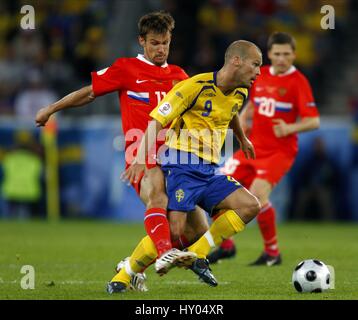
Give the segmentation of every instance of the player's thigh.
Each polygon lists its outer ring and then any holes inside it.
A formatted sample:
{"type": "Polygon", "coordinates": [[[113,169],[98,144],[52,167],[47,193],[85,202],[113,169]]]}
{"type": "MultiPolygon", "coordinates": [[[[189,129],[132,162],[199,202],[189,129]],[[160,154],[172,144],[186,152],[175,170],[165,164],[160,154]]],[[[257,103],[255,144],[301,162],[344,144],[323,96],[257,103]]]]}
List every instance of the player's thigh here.
{"type": "Polygon", "coordinates": [[[187,218],[187,222],[185,226],[184,234],[189,241],[191,241],[199,238],[209,229],[209,225],[206,213],[203,209],[197,206],[196,206],[195,210],[188,213],[187,218]]]}
{"type": "Polygon", "coordinates": [[[154,208],[166,208],[168,203],[168,199],[165,190],[165,181],[163,173],[159,166],[156,166],[146,171],[141,181],[141,187],[140,196],[143,202],[147,205],[147,209],[154,208]]]}
{"type": "Polygon", "coordinates": [[[269,197],[271,193],[273,187],[271,183],[268,181],[264,179],[258,178],[256,178],[251,185],[250,189],[251,193],[255,195],[259,200],[261,205],[262,206],[266,205],[269,201],[269,197]]]}
{"type": "Polygon", "coordinates": [[[235,211],[246,224],[253,219],[258,213],[261,207],[257,197],[253,195],[250,191],[243,187],[236,190],[229,195],[214,208],[217,210],[225,209],[229,210],[230,209],[235,211]]]}
{"type": "Polygon", "coordinates": [[[254,206],[256,205],[258,200],[257,199],[250,191],[243,187],[236,190],[230,194],[215,207],[215,209],[219,210],[224,209],[239,209],[237,210],[243,209],[247,207],[254,206]]]}

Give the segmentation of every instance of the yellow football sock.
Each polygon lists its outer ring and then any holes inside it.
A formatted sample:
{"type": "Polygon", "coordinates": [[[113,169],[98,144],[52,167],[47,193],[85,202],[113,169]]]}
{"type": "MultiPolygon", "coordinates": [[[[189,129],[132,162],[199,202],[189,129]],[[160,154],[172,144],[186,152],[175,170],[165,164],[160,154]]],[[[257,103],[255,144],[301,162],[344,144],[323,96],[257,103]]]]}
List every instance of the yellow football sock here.
{"type": "Polygon", "coordinates": [[[127,273],[126,268],[122,268],[119,273],[118,273],[112,278],[111,282],[121,282],[125,284],[128,287],[129,284],[131,279],[131,275],[127,273]]]}
{"type": "Polygon", "coordinates": [[[212,223],[209,229],[201,238],[188,248],[188,250],[196,253],[199,258],[206,258],[212,248],[221,244],[223,240],[229,238],[235,234],[241,231],[245,228],[245,224],[239,216],[232,210],[226,210],[212,223]]]}
{"type": "Polygon", "coordinates": [[[119,273],[116,274],[110,282],[124,282],[127,286],[130,282],[131,276],[139,272],[143,272],[146,267],[148,267],[157,256],[157,251],[153,242],[149,236],[147,236],[142,239],[134,250],[128,262],[125,263],[125,267],[121,269],[119,273]]]}

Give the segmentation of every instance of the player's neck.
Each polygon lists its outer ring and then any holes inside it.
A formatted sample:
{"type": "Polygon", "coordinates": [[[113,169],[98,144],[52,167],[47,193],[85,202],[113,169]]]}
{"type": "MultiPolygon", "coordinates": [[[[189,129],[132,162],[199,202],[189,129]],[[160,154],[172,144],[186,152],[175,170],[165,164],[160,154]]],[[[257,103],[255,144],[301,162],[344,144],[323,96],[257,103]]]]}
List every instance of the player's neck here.
{"type": "Polygon", "coordinates": [[[295,69],[296,68],[292,65],[290,65],[287,69],[281,70],[273,65],[271,65],[270,69],[270,73],[275,76],[283,76],[292,73],[295,69]]]}
{"type": "Polygon", "coordinates": [[[273,75],[277,75],[275,76],[281,75],[286,73],[288,69],[282,70],[282,69],[280,70],[279,68],[275,68],[273,65],[272,69],[273,71],[273,75]]]}
{"type": "Polygon", "coordinates": [[[156,64],[152,61],[144,54],[138,54],[137,56],[137,60],[138,59],[150,65],[155,66],[163,67],[163,68],[168,66],[168,64],[166,60],[163,64],[159,65],[156,64]]]}
{"type": "Polygon", "coordinates": [[[224,95],[226,95],[233,91],[237,87],[235,81],[231,79],[226,71],[222,68],[217,72],[216,79],[216,86],[221,90],[224,95]]]}

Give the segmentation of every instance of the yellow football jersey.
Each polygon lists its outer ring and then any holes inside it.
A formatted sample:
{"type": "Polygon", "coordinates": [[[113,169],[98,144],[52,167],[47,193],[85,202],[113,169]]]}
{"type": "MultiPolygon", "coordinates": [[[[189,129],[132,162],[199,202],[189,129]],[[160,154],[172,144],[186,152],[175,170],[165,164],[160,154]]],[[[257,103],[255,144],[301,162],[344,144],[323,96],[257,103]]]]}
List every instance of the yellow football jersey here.
{"type": "Polygon", "coordinates": [[[211,72],[194,76],[179,83],[172,89],[151,113],[151,117],[161,123],[164,127],[171,122],[172,123],[166,137],[166,144],[171,148],[193,153],[207,161],[215,163],[219,163],[221,149],[225,140],[227,130],[232,119],[242,107],[248,95],[248,90],[245,88],[236,88],[226,96],[216,85],[216,72],[211,72]]]}

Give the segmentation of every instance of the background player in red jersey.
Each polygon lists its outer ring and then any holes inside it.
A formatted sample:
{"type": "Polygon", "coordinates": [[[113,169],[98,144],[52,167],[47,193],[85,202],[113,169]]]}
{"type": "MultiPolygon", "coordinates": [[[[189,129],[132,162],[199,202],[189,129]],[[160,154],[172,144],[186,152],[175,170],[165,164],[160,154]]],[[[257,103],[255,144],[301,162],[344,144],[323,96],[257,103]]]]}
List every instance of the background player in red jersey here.
{"type": "MultiPolygon", "coordinates": [[[[58,101],[40,110],[36,116],[36,126],[44,126],[52,114],[61,110],[72,107],[82,106],[91,102],[97,97],[112,92],[118,92],[122,117],[122,125],[126,141],[125,147],[126,153],[126,167],[130,166],[136,155],[137,149],[150,120],[149,114],[176,83],[189,77],[184,70],[175,65],[171,65],[167,63],[172,32],[175,22],[170,14],[162,11],[150,13],[141,17],[138,24],[139,32],[138,40],[143,49],[145,54],[140,54],[136,57],[118,59],[109,67],[97,72],[92,72],[92,84],[70,94],[58,101]]],[[[132,184],[142,200],[147,206],[144,221],[146,230],[156,247],[159,256],[172,249],[169,224],[167,218],[167,197],[165,193],[164,178],[162,171],[156,166],[154,161],[142,177],[132,184]]],[[[204,232],[208,229],[205,214],[198,209],[199,214],[192,216],[192,220],[193,230],[199,230],[202,226],[204,232]]],[[[172,254],[187,256],[191,254],[177,250],[172,254]]],[[[158,141],[157,148],[160,144],[158,141]]]]}
{"type": "MultiPolygon", "coordinates": [[[[298,152],[297,133],[317,129],[320,123],[318,111],[315,104],[310,85],[306,78],[293,64],[295,57],[295,40],[289,34],[276,32],[268,38],[268,56],[271,62],[270,66],[261,67],[261,74],[254,83],[250,93],[250,100],[241,116],[241,124],[248,125],[252,119],[251,133],[249,137],[255,148],[256,159],[246,159],[242,151],[236,152],[233,157],[227,160],[223,169],[224,173],[232,176],[250,190],[259,199],[262,209],[256,218],[264,241],[264,251],[252,265],[266,265],[270,266],[280,264],[282,260],[278,246],[274,208],[270,202],[269,198],[273,188],[290,169],[298,152]]],[[[235,255],[236,249],[232,239],[226,239],[216,251],[212,252],[208,258],[211,263],[215,263],[217,260],[235,255]]]]}

